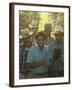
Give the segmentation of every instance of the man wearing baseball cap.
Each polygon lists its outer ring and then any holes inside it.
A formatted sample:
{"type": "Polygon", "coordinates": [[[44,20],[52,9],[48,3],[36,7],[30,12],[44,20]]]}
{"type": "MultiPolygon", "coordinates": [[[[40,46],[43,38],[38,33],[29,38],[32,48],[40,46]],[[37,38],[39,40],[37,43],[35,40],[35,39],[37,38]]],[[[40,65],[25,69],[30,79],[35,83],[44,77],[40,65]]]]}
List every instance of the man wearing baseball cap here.
{"type": "Polygon", "coordinates": [[[63,77],[64,75],[64,34],[63,29],[61,25],[57,25],[56,28],[55,36],[56,40],[55,41],[48,49],[48,54],[47,52],[48,56],[47,54],[48,58],[48,62],[49,60],[48,65],[48,76],[51,77],[63,77]]]}

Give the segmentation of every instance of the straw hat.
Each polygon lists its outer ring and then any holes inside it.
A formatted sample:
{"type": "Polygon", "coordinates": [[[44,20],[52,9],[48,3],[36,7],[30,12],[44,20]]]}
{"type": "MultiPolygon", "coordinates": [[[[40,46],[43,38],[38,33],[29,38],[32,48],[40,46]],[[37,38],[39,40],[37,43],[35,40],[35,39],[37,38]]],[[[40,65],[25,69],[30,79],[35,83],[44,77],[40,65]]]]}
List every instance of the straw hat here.
{"type": "Polygon", "coordinates": [[[56,28],[55,34],[58,33],[63,33],[64,32],[62,26],[61,25],[57,25],[56,28]]]}
{"type": "Polygon", "coordinates": [[[32,35],[33,33],[34,32],[30,32],[28,28],[24,28],[26,29],[22,29],[21,32],[22,38],[26,38],[32,35]]]}
{"type": "Polygon", "coordinates": [[[37,21],[36,20],[32,20],[32,23],[30,24],[30,28],[37,28],[37,21]]]}

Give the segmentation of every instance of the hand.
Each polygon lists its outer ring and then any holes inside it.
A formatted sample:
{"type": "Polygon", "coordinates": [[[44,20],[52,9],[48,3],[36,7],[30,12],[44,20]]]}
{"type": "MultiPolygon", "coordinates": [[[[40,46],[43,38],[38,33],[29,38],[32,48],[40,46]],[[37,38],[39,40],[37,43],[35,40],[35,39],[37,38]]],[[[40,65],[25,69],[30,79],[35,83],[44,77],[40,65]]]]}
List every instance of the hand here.
{"type": "Polygon", "coordinates": [[[31,71],[31,69],[27,68],[25,69],[23,69],[22,72],[23,74],[28,75],[31,71]]]}

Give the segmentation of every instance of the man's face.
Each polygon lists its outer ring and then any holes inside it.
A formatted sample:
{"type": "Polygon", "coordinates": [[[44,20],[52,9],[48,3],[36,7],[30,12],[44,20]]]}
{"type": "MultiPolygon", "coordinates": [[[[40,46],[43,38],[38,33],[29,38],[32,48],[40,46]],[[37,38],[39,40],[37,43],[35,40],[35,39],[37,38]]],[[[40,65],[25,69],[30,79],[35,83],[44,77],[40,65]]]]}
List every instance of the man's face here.
{"type": "Polygon", "coordinates": [[[39,47],[42,48],[44,47],[45,39],[43,36],[38,36],[37,40],[36,40],[39,47]]]}
{"type": "Polygon", "coordinates": [[[62,40],[63,38],[63,33],[61,32],[59,32],[55,34],[55,37],[58,42],[62,40]]]}
{"type": "Polygon", "coordinates": [[[28,45],[26,46],[30,45],[31,41],[32,41],[31,38],[32,37],[27,37],[23,39],[24,45],[28,45]]]}

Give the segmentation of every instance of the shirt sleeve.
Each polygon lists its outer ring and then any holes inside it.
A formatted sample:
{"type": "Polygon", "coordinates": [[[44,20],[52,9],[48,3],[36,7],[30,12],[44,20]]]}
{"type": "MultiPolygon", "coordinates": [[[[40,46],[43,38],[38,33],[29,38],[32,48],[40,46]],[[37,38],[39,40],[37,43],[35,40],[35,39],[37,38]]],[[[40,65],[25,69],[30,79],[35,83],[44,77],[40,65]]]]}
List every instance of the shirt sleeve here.
{"type": "Polygon", "coordinates": [[[20,69],[22,69],[23,65],[23,49],[21,44],[19,47],[19,61],[20,69]]]}
{"type": "Polygon", "coordinates": [[[27,63],[33,63],[34,59],[34,55],[33,48],[30,48],[29,51],[27,59],[27,63]]]}
{"type": "Polygon", "coordinates": [[[52,59],[53,51],[54,47],[53,49],[54,46],[52,45],[48,47],[47,56],[48,61],[51,57],[52,59]]]}

